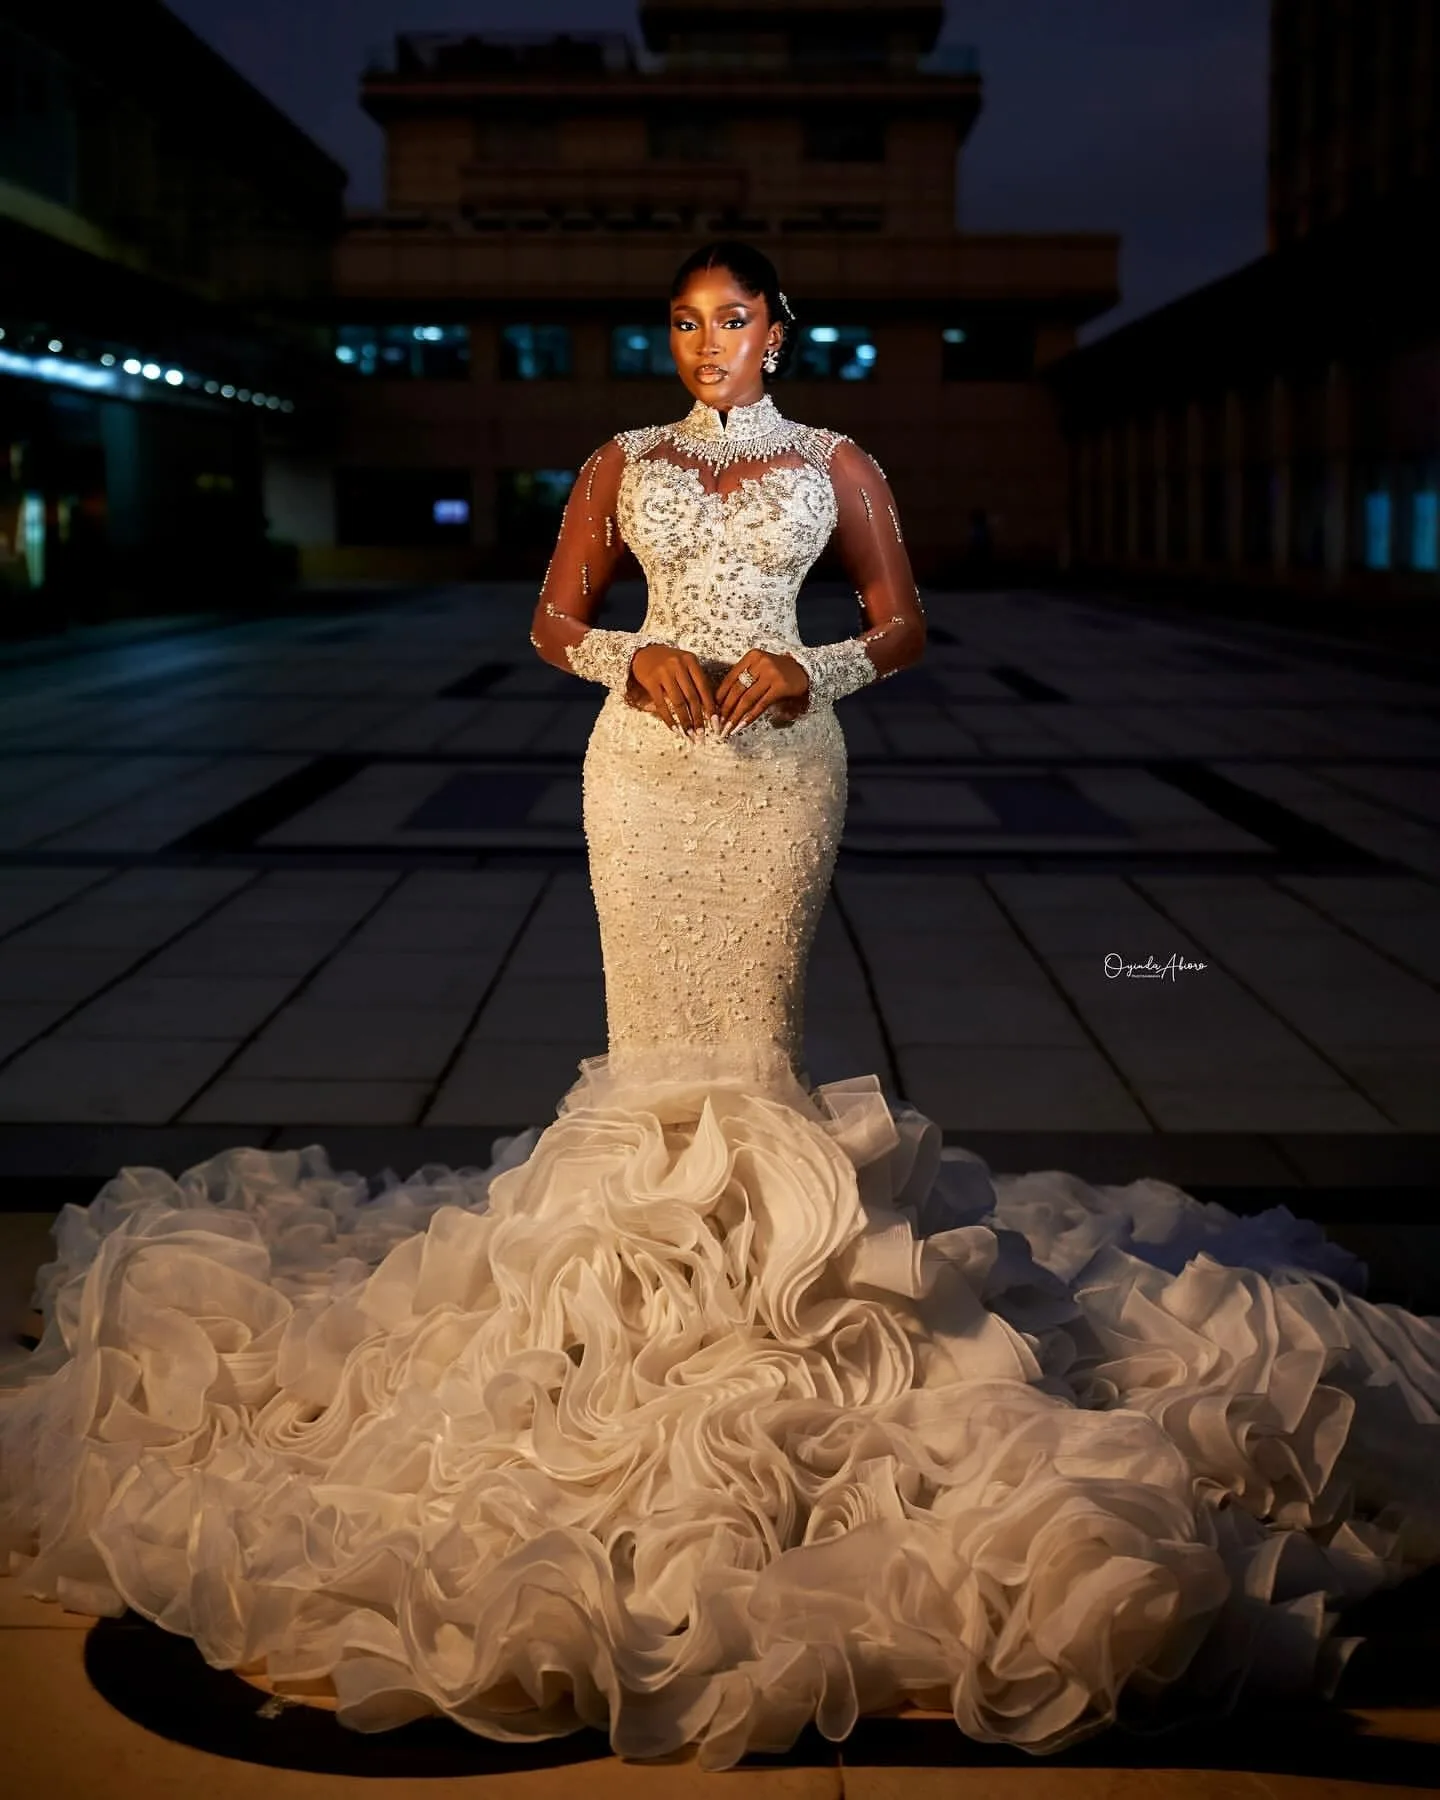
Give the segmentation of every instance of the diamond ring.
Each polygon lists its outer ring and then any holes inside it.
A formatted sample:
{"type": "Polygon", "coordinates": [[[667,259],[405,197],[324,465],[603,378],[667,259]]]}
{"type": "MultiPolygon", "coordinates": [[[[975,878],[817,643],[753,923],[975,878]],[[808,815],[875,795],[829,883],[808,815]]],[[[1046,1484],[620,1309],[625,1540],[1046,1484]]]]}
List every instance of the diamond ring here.
{"type": "Polygon", "coordinates": [[[753,685],[756,679],[755,675],[750,670],[742,670],[737,679],[740,685],[747,689],[753,685]]]}

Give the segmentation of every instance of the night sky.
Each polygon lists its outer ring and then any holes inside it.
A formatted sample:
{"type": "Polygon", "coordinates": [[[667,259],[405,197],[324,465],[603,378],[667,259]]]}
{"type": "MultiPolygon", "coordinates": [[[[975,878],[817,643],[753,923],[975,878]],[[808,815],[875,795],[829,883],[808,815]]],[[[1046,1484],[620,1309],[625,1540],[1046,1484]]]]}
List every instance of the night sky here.
{"type": "MultiPolygon", "coordinates": [[[[1112,230],[1122,233],[1122,305],[1087,329],[1089,340],[1264,253],[1268,0],[950,0],[943,41],[978,44],[986,104],[961,161],[961,219],[970,228],[990,230],[1112,230]]],[[[403,30],[617,28],[638,36],[634,0],[525,0],[523,7],[489,0],[170,0],[171,8],[351,172],[350,204],[375,205],[381,194],[382,134],[357,106],[358,81],[366,60],[403,30]]]]}

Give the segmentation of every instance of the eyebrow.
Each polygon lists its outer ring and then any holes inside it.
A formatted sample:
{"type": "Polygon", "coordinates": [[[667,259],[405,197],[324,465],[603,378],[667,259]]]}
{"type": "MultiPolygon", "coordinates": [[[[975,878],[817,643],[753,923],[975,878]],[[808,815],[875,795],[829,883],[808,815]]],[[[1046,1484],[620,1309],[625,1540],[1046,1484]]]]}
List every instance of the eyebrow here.
{"type": "MultiPolygon", "coordinates": [[[[722,311],[729,310],[745,310],[751,303],[743,301],[722,303],[718,310],[722,311]]],[[[699,310],[687,303],[672,302],[672,310],[677,311],[694,312],[699,310]]]]}

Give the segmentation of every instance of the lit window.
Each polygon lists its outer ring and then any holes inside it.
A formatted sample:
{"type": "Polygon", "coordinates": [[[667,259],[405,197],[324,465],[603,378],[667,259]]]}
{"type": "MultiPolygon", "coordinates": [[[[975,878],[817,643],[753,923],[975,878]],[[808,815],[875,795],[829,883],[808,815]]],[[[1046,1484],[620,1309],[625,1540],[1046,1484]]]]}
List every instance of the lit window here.
{"type": "Polygon", "coordinates": [[[1411,535],[1411,565],[1416,571],[1435,572],[1440,568],[1440,496],[1434,488],[1418,490],[1412,500],[1411,535]]]}
{"type": "Polygon", "coordinates": [[[338,542],[344,545],[377,546],[464,545],[470,541],[469,471],[458,469],[395,468],[341,468],[336,471],[336,517],[338,542]]]}
{"type": "Polygon", "coordinates": [[[611,342],[611,374],[617,377],[666,377],[676,373],[670,349],[669,325],[627,324],[613,328],[611,342]]]}
{"type": "Polygon", "coordinates": [[[1374,569],[1389,569],[1391,559],[1391,497],[1387,490],[1376,490],[1366,494],[1364,504],[1365,532],[1365,562],[1367,567],[1374,569]]]}
{"type": "Polygon", "coordinates": [[[1023,320],[981,315],[962,324],[945,327],[941,332],[941,376],[946,380],[1014,381],[1030,379],[1034,369],[1035,333],[1033,325],[1023,320]]]}
{"type": "Polygon", "coordinates": [[[464,379],[469,372],[469,327],[465,325],[407,324],[346,324],[336,328],[335,358],[361,375],[408,379],[464,379]]]}
{"type": "Polygon", "coordinates": [[[576,477],[574,469],[502,469],[497,476],[497,532],[501,541],[509,545],[523,547],[552,546],[558,533],[564,507],[576,477]]]}
{"type": "Polygon", "coordinates": [[[500,337],[500,374],[503,379],[535,380],[563,378],[573,375],[572,335],[569,328],[562,325],[513,324],[503,327],[500,337]]]}
{"type": "Polygon", "coordinates": [[[815,325],[800,328],[791,373],[802,379],[866,380],[874,374],[877,352],[870,329],[860,326],[815,325]]]}

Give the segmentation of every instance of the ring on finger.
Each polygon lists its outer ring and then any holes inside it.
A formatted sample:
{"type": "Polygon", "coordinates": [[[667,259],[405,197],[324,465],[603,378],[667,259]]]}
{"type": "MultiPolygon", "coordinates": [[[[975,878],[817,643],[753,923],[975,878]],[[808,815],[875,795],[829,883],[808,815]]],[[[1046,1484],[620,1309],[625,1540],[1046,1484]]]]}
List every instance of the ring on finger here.
{"type": "Polygon", "coordinates": [[[738,674],[737,678],[739,685],[748,690],[755,682],[757,678],[751,669],[742,669],[738,674]]]}

